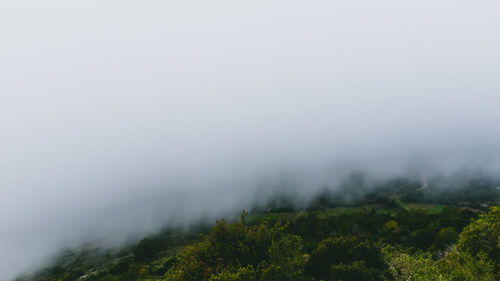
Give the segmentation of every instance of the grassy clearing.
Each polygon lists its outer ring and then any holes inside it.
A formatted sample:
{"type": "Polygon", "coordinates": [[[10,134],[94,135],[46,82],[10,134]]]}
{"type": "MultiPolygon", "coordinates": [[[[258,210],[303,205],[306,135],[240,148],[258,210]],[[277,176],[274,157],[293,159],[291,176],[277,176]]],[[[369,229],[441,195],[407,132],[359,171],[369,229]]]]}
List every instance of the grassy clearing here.
{"type": "Polygon", "coordinates": [[[354,206],[346,206],[340,207],[328,208],[320,210],[297,212],[268,213],[250,216],[249,221],[253,223],[261,223],[267,220],[286,222],[291,221],[302,215],[307,214],[305,213],[316,214],[320,218],[324,218],[346,214],[375,212],[380,213],[389,213],[393,214],[397,210],[388,209],[381,205],[375,204],[364,204],[366,205],[354,206]]]}
{"type": "Polygon", "coordinates": [[[406,210],[423,209],[429,213],[431,214],[435,214],[440,212],[448,205],[430,204],[424,204],[414,203],[402,202],[398,200],[398,205],[402,207],[402,208],[406,210]]]}

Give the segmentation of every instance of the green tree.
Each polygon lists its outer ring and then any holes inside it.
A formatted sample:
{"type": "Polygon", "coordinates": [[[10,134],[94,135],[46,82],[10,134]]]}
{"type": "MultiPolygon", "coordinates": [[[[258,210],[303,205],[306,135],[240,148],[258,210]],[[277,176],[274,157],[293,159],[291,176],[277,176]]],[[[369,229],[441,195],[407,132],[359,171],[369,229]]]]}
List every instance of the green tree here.
{"type": "Polygon", "coordinates": [[[295,281],[304,280],[304,271],[305,259],[300,253],[302,246],[302,242],[301,238],[295,235],[287,235],[278,240],[273,242],[269,249],[269,254],[270,258],[268,266],[263,269],[261,280],[263,281],[267,280],[282,281],[295,281]]]}
{"type": "Polygon", "coordinates": [[[489,259],[483,251],[474,256],[471,253],[454,248],[449,252],[445,258],[438,262],[441,272],[451,280],[472,281],[492,281],[497,280],[495,272],[495,266],[493,261],[489,259]]]}
{"type": "Polygon", "coordinates": [[[381,272],[374,268],[366,267],[365,262],[363,261],[355,261],[349,265],[342,264],[336,265],[332,265],[330,271],[330,280],[333,281],[347,280],[366,281],[381,280],[382,276],[380,276],[381,272]]]}
{"type": "Polygon", "coordinates": [[[306,272],[311,276],[317,279],[329,279],[331,266],[337,264],[350,264],[354,262],[363,260],[367,267],[372,267],[378,269],[384,269],[385,265],[383,261],[380,247],[373,241],[355,236],[338,236],[340,237],[328,238],[323,240],[319,243],[317,248],[313,251],[306,265],[306,272]]]}
{"type": "Polygon", "coordinates": [[[389,265],[389,270],[395,280],[408,281],[408,280],[423,281],[431,280],[442,281],[452,280],[442,274],[438,265],[432,258],[430,254],[421,252],[414,255],[409,255],[389,246],[383,249],[383,251],[389,265]]]}
{"type": "Polygon", "coordinates": [[[258,275],[255,269],[252,265],[250,265],[246,267],[241,267],[236,269],[228,267],[218,274],[210,278],[209,281],[257,281],[258,279],[258,275]]]}
{"type": "Polygon", "coordinates": [[[463,230],[459,237],[457,246],[459,250],[468,252],[473,255],[483,252],[491,259],[498,262],[500,259],[500,206],[493,206],[487,214],[482,214],[478,219],[474,221],[463,230]]]}
{"type": "Polygon", "coordinates": [[[441,229],[437,234],[434,240],[434,247],[441,250],[446,248],[447,247],[452,245],[457,242],[458,236],[458,235],[454,228],[450,227],[446,227],[446,228],[441,229]]]}

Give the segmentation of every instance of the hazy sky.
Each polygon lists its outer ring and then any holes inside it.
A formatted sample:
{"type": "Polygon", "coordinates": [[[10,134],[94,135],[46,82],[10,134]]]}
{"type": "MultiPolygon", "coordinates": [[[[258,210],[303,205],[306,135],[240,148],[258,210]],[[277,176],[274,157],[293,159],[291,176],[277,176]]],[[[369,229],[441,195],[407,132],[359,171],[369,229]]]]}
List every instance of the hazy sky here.
{"type": "Polygon", "coordinates": [[[480,167],[496,174],[500,163],[500,1],[395,1],[290,1],[131,1],[127,0],[21,1],[0,2],[0,280],[5,280],[46,260],[46,256],[83,241],[108,238],[119,242],[130,236],[146,234],[165,223],[188,222],[204,213],[209,219],[250,204],[255,195],[253,191],[293,174],[296,187],[306,191],[334,181],[338,173],[361,168],[380,174],[396,174],[416,164],[424,174],[434,170],[451,171],[464,166],[480,167]]]}

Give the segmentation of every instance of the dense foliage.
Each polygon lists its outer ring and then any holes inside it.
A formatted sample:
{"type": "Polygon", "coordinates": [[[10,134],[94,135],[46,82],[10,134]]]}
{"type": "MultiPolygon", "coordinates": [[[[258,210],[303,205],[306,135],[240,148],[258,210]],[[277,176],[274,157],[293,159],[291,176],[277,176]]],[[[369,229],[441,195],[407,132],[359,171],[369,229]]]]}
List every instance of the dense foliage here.
{"type": "Polygon", "coordinates": [[[160,235],[143,239],[127,253],[101,269],[87,272],[55,269],[42,280],[100,280],[104,281],[151,280],[213,281],[230,280],[298,280],[476,280],[499,280],[500,226],[500,207],[493,207],[486,213],[480,214],[464,208],[447,207],[437,214],[430,213],[423,209],[406,210],[364,206],[355,208],[330,209],[300,213],[265,214],[250,216],[244,211],[239,221],[232,223],[222,220],[200,237],[191,239],[189,245],[171,251],[175,244],[171,238],[160,235]]]}
{"type": "MultiPolygon", "coordinates": [[[[287,198],[280,198],[263,207],[257,207],[249,213],[243,212],[239,219],[219,220],[212,226],[201,226],[188,232],[177,230],[169,230],[143,239],[134,245],[116,250],[102,250],[99,246],[64,252],[52,266],[39,271],[30,276],[20,277],[18,281],[70,281],[74,280],[91,281],[126,281],[130,280],[155,281],[223,281],[249,281],[392,280],[500,280],[500,208],[497,201],[499,192],[493,184],[475,181],[470,184],[476,191],[467,189],[469,201],[454,201],[452,205],[439,205],[431,203],[463,199],[461,195],[418,202],[431,194],[440,194],[447,191],[436,184],[423,185],[413,181],[397,179],[389,183],[380,184],[375,191],[366,191],[361,198],[350,191],[341,195],[324,192],[300,209],[287,198]]],[[[343,186],[347,191],[351,185],[364,186],[363,178],[354,176],[343,186]]]]}

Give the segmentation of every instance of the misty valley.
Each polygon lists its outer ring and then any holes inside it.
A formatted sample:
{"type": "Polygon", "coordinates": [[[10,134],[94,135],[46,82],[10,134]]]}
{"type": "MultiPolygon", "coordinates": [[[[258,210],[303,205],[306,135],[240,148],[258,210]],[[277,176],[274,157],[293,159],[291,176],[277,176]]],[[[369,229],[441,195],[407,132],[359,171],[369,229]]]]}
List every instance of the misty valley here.
{"type": "Polygon", "coordinates": [[[326,187],[305,201],[290,193],[282,193],[264,201],[255,202],[246,210],[228,215],[216,221],[201,221],[186,228],[165,226],[162,231],[117,247],[110,248],[101,243],[90,243],[62,251],[42,268],[19,276],[15,281],[164,281],[168,280],[191,281],[257,281],[388,280],[500,280],[500,180],[487,177],[435,177],[425,181],[402,177],[371,182],[361,174],[351,174],[335,189],[326,187]]]}

